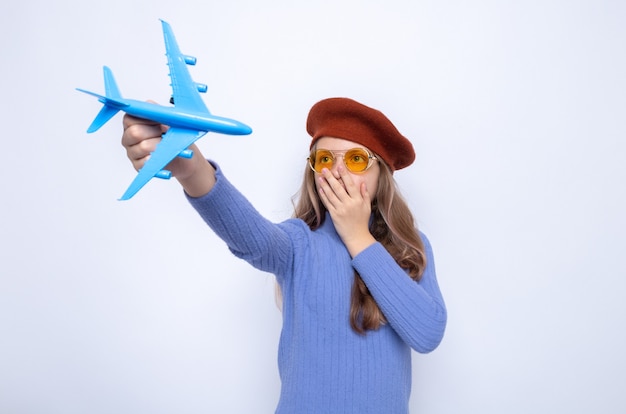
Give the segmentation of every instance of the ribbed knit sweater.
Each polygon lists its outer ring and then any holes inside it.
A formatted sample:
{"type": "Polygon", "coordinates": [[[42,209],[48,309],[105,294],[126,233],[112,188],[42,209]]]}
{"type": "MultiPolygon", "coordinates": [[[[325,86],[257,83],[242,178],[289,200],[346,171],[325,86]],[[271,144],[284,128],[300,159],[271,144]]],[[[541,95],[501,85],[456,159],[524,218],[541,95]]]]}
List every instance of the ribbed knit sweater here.
{"type": "Polygon", "coordinates": [[[413,281],[380,243],[374,243],[352,259],[336,231],[329,214],[321,227],[312,232],[302,220],[292,219],[276,224],[264,218],[226,178],[218,166],[216,184],[206,196],[188,199],[205,221],[228,246],[231,252],[261,270],[275,274],[283,295],[283,323],[278,352],[278,363],[281,382],[281,392],[276,414],[315,414],[348,413],[407,414],[411,385],[411,348],[421,353],[430,352],[437,347],[443,337],[447,317],[445,305],[437,283],[432,250],[427,238],[421,233],[426,249],[427,265],[420,282],[413,281]],[[388,322],[378,329],[362,335],[355,333],[349,323],[350,298],[355,269],[360,274],[388,322]]]}

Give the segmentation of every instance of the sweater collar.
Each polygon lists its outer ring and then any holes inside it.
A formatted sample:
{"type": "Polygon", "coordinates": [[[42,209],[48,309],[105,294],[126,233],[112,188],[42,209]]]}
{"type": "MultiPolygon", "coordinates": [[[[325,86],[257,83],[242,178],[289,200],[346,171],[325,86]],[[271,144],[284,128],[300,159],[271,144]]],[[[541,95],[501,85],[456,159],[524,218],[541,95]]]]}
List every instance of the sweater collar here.
{"type": "MultiPolygon", "coordinates": [[[[322,224],[317,230],[317,231],[321,231],[332,234],[336,234],[338,237],[338,234],[335,227],[330,214],[327,210],[325,213],[325,218],[322,224]]],[[[370,217],[369,223],[370,229],[374,219],[374,214],[372,213],[370,217]]]]}
{"type": "Polygon", "coordinates": [[[325,214],[324,220],[322,224],[318,229],[318,231],[321,231],[327,233],[333,234],[337,234],[335,227],[330,214],[327,210],[325,214]]]}

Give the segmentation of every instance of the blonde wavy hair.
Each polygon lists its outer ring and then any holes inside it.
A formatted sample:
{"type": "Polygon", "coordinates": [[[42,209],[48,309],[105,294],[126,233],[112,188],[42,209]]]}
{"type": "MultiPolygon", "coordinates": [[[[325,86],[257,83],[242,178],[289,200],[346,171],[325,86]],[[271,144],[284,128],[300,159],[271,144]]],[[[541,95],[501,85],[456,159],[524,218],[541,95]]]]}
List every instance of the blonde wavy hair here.
{"type": "MultiPolygon", "coordinates": [[[[420,280],[426,264],[423,242],[420,237],[412,214],[406,202],[400,194],[390,168],[379,156],[380,172],[377,192],[372,202],[372,211],[373,217],[370,230],[375,239],[382,244],[395,260],[401,268],[405,269],[409,277],[416,281],[420,280]]],[[[359,274],[355,271],[354,280],[352,288],[350,310],[350,323],[353,330],[360,334],[364,334],[369,330],[375,330],[385,323],[386,319],[359,274]]],[[[306,165],[302,186],[294,198],[294,217],[302,219],[312,231],[321,226],[325,218],[326,209],[317,194],[314,172],[306,165]]]]}

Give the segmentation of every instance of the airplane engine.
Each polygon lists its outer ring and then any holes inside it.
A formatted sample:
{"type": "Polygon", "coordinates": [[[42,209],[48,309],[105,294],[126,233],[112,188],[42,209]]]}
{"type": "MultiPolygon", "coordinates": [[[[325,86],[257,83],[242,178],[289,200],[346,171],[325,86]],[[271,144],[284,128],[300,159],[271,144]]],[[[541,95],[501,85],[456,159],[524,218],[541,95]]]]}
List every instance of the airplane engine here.
{"type": "Polygon", "coordinates": [[[188,149],[186,149],[182,151],[177,155],[180,157],[188,159],[192,158],[193,154],[193,151],[188,149]]]}
{"type": "Polygon", "coordinates": [[[170,179],[172,175],[171,171],[167,170],[161,170],[155,174],[155,177],[166,180],[170,179]]]}
{"type": "Polygon", "coordinates": [[[184,60],[187,65],[192,65],[192,66],[196,64],[197,60],[195,57],[188,55],[183,55],[184,60]]]}
{"type": "Polygon", "coordinates": [[[206,84],[196,83],[196,87],[198,91],[198,92],[202,93],[206,93],[208,89],[208,86],[206,84]]]}

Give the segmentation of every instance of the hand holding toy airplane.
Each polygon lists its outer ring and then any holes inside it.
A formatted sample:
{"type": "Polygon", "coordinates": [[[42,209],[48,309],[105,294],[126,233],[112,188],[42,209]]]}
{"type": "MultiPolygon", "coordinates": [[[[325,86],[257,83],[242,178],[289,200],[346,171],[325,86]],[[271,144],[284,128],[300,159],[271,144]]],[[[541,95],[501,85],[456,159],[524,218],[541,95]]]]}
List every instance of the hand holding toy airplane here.
{"type": "Polygon", "coordinates": [[[104,105],[88,129],[88,133],[95,132],[121,110],[133,116],[154,121],[170,127],[148,160],[119,200],[128,200],[154,177],[169,179],[172,172],[163,169],[176,157],[191,158],[193,153],[187,148],[209,131],[232,135],[247,135],[253,131],[250,127],[236,120],[212,115],[204,103],[198,92],[206,92],[208,86],[193,82],[186,65],[195,65],[196,58],[181,53],[170,25],[161,19],[173,93],[172,98],[173,107],[167,107],[125,98],[121,96],[112,72],[108,67],[104,66],[105,96],[77,88],[77,90],[96,97],[104,105]]]}

